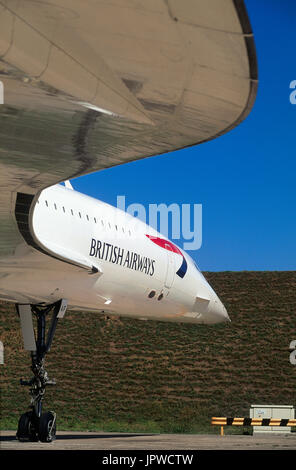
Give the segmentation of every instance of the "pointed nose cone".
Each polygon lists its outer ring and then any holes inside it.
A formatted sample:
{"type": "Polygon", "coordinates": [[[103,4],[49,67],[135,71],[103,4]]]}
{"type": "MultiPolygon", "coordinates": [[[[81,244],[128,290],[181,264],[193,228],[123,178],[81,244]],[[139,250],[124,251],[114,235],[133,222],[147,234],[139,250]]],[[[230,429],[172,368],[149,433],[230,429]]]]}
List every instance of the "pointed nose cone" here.
{"type": "Polygon", "coordinates": [[[225,307],[218,297],[211,299],[208,306],[208,310],[207,314],[210,321],[214,323],[229,322],[231,321],[225,307]]]}
{"type": "Polygon", "coordinates": [[[206,293],[200,294],[196,296],[196,300],[193,309],[193,313],[188,313],[185,315],[190,317],[195,318],[196,322],[207,324],[213,324],[231,321],[228,315],[226,308],[212,289],[209,289],[206,293]]]}

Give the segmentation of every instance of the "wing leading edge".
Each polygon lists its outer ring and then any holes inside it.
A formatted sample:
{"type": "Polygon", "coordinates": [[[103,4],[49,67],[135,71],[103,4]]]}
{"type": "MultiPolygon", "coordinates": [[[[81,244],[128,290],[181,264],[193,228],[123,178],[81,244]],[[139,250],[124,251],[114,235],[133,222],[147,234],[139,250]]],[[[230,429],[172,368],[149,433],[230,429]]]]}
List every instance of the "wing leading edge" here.
{"type": "Polygon", "coordinates": [[[19,1],[0,1],[0,79],[4,86],[4,104],[0,106],[0,260],[12,257],[23,240],[34,249],[39,249],[31,225],[34,197],[45,187],[88,173],[142,158],[165,153],[210,140],[232,129],[246,117],[254,103],[257,86],[257,72],[254,40],[243,1],[239,0],[190,0],[183,2],[176,0],[136,0],[126,0],[86,2],[82,0],[61,0],[58,6],[46,1],[19,1]],[[27,195],[31,202],[27,205],[25,217],[27,226],[20,230],[20,225],[24,223],[17,208],[18,194],[27,195]],[[24,238],[24,229],[29,235],[24,238]]]}

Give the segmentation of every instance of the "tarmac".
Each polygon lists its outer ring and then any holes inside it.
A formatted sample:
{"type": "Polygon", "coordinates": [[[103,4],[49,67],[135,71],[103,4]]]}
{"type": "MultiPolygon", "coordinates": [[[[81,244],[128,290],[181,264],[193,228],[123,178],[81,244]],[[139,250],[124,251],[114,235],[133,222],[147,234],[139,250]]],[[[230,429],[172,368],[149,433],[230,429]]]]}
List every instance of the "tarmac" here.
{"type": "Polygon", "coordinates": [[[39,450],[57,450],[61,451],[74,450],[78,451],[105,450],[115,451],[120,450],[245,450],[296,450],[296,433],[282,434],[226,435],[222,436],[213,434],[205,435],[207,434],[151,434],[129,433],[87,432],[57,431],[56,440],[51,443],[31,442],[19,442],[15,436],[15,431],[1,431],[0,436],[0,450],[39,450]]]}

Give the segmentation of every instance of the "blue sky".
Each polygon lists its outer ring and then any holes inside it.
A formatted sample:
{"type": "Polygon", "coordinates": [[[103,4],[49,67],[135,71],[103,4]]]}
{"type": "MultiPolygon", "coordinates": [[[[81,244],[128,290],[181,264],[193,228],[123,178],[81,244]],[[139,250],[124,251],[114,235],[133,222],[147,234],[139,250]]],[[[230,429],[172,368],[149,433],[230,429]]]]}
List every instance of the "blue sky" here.
{"type": "Polygon", "coordinates": [[[127,204],[140,203],[147,207],[151,203],[203,204],[202,247],[189,253],[203,271],[242,270],[296,270],[296,141],[296,106],[290,103],[290,82],[296,79],[295,42],[296,2],[288,0],[245,0],[255,38],[259,77],[259,86],[255,104],[250,114],[244,122],[229,133],[210,142],[162,156],[150,158],[112,168],[71,181],[76,189],[116,206],[116,195],[125,195],[127,204]],[[153,186],[143,183],[144,177],[147,182],[153,181],[153,186]],[[169,157],[170,165],[166,165],[169,157]]]}

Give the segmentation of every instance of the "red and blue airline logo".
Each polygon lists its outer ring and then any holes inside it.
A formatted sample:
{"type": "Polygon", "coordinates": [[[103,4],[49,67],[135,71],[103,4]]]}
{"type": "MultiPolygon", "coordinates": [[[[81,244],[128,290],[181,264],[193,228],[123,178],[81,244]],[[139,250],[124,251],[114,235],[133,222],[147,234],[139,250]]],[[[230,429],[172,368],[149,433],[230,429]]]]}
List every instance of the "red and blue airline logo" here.
{"type": "Polygon", "coordinates": [[[153,236],[146,234],[147,237],[153,242],[162,248],[167,249],[165,250],[171,251],[180,255],[181,255],[182,259],[182,263],[180,267],[176,273],[179,277],[183,278],[185,275],[187,271],[187,262],[183,254],[180,249],[171,242],[162,238],[153,236]]]}

